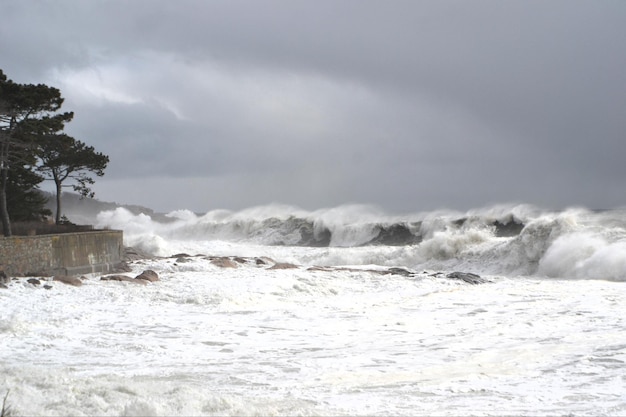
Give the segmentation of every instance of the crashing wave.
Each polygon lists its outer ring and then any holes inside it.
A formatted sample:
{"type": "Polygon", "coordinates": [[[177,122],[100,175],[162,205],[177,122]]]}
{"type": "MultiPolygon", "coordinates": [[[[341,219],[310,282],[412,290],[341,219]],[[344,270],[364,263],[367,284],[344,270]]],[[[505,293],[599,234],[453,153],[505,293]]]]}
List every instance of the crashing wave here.
{"type": "Polygon", "coordinates": [[[332,253],[310,252],[306,254],[308,261],[315,262],[316,256],[323,256],[324,262],[339,261],[350,264],[375,263],[441,270],[471,270],[479,273],[513,275],[538,275],[552,277],[584,278],[589,277],[614,280],[626,280],[626,213],[622,210],[595,211],[571,209],[560,212],[543,211],[527,206],[496,207],[464,213],[452,212],[433,212],[402,216],[388,216],[361,206],[353,206],[308,212],[287,207],[266,206],[238,212],[221,211],[198,215],[188,212],[170,213],[168,222],[157,222],[147,215],[133,214],[123,208],[99,213],[99,226],[122,229],[129,244],[151,253],[163,253],[171,242],[218,241],[269,247],[304,247],[333,249],[332,253]],[[345,248],[341,255],[335,251],[345,248]]]}

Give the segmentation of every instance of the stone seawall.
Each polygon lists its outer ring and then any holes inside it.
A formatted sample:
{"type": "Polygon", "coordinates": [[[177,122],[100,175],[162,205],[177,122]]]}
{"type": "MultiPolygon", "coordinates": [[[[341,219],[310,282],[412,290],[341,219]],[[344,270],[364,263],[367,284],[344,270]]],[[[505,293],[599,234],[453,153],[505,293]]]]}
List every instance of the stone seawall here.
{"type": "Polygon", "coordinates": [[[23,275],[41,276],[82,274],[111,271],[122,262],[123,244],[123,232],[114,230],[96,231],[35,236],[18,236],[0,238],[0,269],[10,276],[23,275]]]}

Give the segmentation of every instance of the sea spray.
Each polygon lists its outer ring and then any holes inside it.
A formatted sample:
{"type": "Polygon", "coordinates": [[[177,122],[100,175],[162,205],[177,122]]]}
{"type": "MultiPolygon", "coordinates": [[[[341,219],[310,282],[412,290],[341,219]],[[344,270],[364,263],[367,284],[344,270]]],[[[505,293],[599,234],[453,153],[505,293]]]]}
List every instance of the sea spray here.
{"type": "Polygon", "coordinates": [[[475,273],[622,280],[626,280],[626,252],[621,250],[626,239],[626,212],[622,210],[593,211],[577,208],[560,211],[545,211],[528,205],[506,206],[502,205],[465,212],[439,211],[398,216],[389,215],[368,206],[346,206],[309,212],[288,206],[273,205],[232,212],[222,210],[200,215],[186,211],[177,211],[167,215],[168,220],[159,222],[144,214],[135,215],[122,208],[101,212],[97,219],[97,225],[124,230],[125,244],[159,256],[166,256],[191,250],[197,253],[209,253],[216,250],[222,255],[227,248],[256,246],[266,253],[276,252],[272,247],[282,246],[305,249],[291,251],[290,261],[327,265],[335,262],[350,265],[378,263],[388,266],[400,266],[416,269],[468,269],[475,273]]]}

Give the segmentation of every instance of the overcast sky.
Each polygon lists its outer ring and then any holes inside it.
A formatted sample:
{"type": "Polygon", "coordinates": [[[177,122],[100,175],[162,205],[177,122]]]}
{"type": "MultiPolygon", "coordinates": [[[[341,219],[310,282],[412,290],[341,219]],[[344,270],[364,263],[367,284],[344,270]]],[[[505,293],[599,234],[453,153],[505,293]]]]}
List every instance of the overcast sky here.
{"type": "Polygon", "coordinates": [[[314,209],[353,203],[372,204],[391,212],[413,212],[441,208],[466,210],[496,203],[523,202],[554,209],[573,205],[608,209],[626,204],[626,1],[552,1],[337,0],[229,1],[0,0],[0,68],[16,83],[44,83],[59,88],[65,98],[64,110],[76,112],[67,132],[111,157],[105,176],[97,180],[94,190],[100,200],[145,205],[161,212],[185,208],[201,212],[219,208],[234,209],[276,203],[314,209]]]}

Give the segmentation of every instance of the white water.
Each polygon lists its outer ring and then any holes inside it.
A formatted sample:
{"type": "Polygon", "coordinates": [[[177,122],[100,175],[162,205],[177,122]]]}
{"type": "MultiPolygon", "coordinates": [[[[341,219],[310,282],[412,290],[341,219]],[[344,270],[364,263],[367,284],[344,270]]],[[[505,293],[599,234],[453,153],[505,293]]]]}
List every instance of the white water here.
{"type": "Polygon", "coordinates": [[[178,253],[222,255],[258,256],[260,250],[285,261],[320,265],[371,264],[408,267],[417,270],[424,269],[449,270],[460,269],[474,272],[510,276],[543,276],[559,278],[582,278],[626,281],[626,210],[594,212],[583,209],[572,209],[561,212],[546,212],[530,206],[497,206],[465,213],[451,212],[435,212],[401,216],[387,216],[367,206],[348,206],[309,212],[285,206],[258,207],[235,213],[219,210],[199,216],[187,211],[180,211],[169,214],[173,221],[161,224],[142,214],[136,216],[121,208],[98,214],[97,226],[124,230],[126,244],[158,256],[168,256],[178,253]],[[376,236],[379,225],[402,225],[423,240],[417,245],[391,246],[363,245],[376,236]],[[301,238],[302,223],[292,222],[294,218],[308,223],[314,234],[331,233],[329,247],[299,251],[283,250],[284,245],[295,245],[301,238]],[[518,236],[496,237],[493,221],[505,223],[517,221],[526,225],[518,236]],[[465,220],[462,226],[454,223],[459,219],[465,220]],[[344,246],[344,251],[330,250],[344,246]],[[281,246],[271,246],[280,241],[281,246]]]}
{"type": "Polygon", "coordinates": [[[610,233],[587,227],[581,232],[580,215],[575,222],[560,222],[562,232],[540,245],[528,240],[538,234],[526,229],[521,238],[494,238],[469,229],[469,236],[440,228],[419,246],[334,247],[318,248],[265,246],[249,242],[166,238],[173,225],[159,229],[147,219],[126,233],[128,239],[153,245],[156,250],[210,255],[269,256],[277,261],[298,263],[299,269],[275,270],[251,262],[234,269],[218,268],[203,256],[191,256],[184,262],[172,257],[135,262],[133,276],[145,269],[158,271],[161,281],[144,286],[123,282],[102,281],[92,275],[78,288],[54,282],[50,291],[19,280],[0,292],[0,336],[4,353],[0,358],[0,395],[11,389],[7,400],[15,415],[517,415],[626,415],[626,324],[623,318],[626,293],[619,278],[621,239],[621,225],[613,224],[610,233]],[[537,257],[539,272],[534,276],[482,274],[493,282],[475,285],[421,273],[414,277],[375,274],[364,269],[386,266],[430,267],[479,265],[491,256],[507,261],[509,270],[537,257]],[[357,265],[363,271],[309,271],[307,265],[357,265]],[[612,271],[608,279],[580,279],[590,271],[612,271]],[[567,264],[573,279],[547,277],[555,267],[560,275],[567,264]],[[449,251],[434,260],[424,254],[437,254],[435,247],[449,251]]]}

